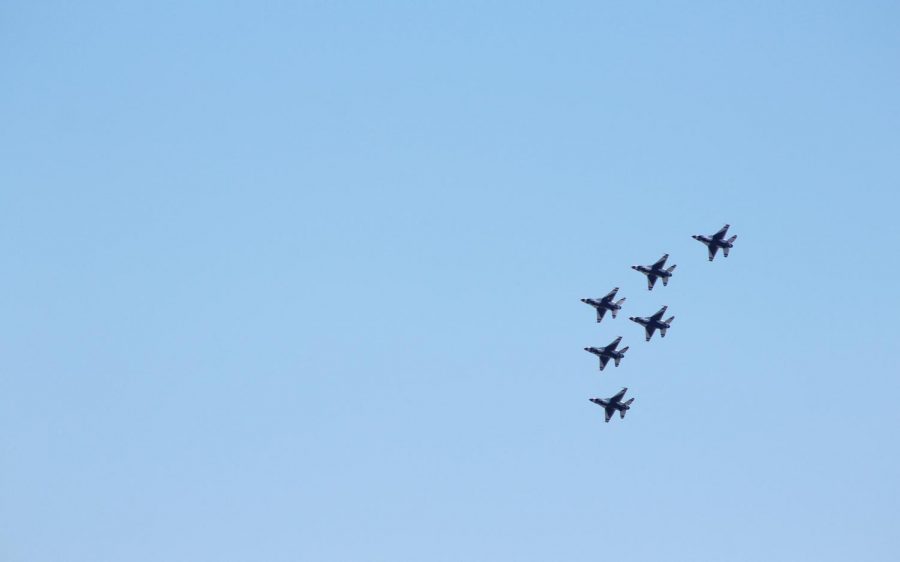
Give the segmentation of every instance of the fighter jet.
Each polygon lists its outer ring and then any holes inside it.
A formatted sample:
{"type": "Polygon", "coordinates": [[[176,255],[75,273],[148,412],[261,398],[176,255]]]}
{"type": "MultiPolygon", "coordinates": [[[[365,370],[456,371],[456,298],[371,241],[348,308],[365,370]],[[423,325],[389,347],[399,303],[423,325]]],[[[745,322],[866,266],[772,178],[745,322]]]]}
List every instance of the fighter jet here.
{"type": "Polygon", "coordinates": [[[666,286],[676,265],[673,265],[668,268],[664,269],[665,263],[669,256],[668,254],[664,254],[657,262],[649,266],[645,266],[641,265],[631,266],[634,270],[638,271],[646,275],[648,280],[648,290],[652,290],[658,278],[662,278],[663,285],[666,286]]]}
{"type": "Polygon", "coordinates": [[[614,359],[614,364],[617,368],[620,362],[628,348],[628,346],[618,351],[616,349],[622,338],[621,335],[606,347],[587,347],[583,349],[598,356],[599,360],[599,369],[602,371],[605,367],[610,359],[614,359]]]}
{"type": "Polygon", "coordinates": [[[659,329],[661,337],[665,337],[667,329],[670,328],[671,323],[674,319],[674,315],[664,321],[660,320],[667,309],[667,306],[663,306],[659,311],[648,317],[630,317],[629,319],[645,327],[646,335],[646,341],[649,341],[656,330],[659,329]]]}
{"type": "Polygon", "coordinates": [[[599,299],[593,299],[589,298],[585,299],[580,299],[582,302],[590,305],[596,309],[598,323],[602,321],[607,310],[611,312],[612,317],[615,319],[618,311],[622,308],[622,304],[627,299],[623,298],[614,303],[613,300],[619,288],[617,286],[605,296],[599,299]]]}
{"type": "Polygon", "coordinates": [[[726,223],[720,230],[711,236],[699,235],[694,235],[691,237],[707,245],[708,251],[709,261],[712,262],[719,248],[722,248],[724,256],[727,258],[737,236],[733,236],[726,240],[724,238],[730,225],[726,223]]]}
{"type": "Polygon", "coordinates": [[[627,387],[624,388],[612,397],[607,399],[594,398],[588,399],[592,402],[605,408],[605,422],[608,422],[617,410],[620,414],[620,418],[624,419],[625,415],[634,399],[634,397],[624,402],[621,401],[627,391],[627,387]]]}

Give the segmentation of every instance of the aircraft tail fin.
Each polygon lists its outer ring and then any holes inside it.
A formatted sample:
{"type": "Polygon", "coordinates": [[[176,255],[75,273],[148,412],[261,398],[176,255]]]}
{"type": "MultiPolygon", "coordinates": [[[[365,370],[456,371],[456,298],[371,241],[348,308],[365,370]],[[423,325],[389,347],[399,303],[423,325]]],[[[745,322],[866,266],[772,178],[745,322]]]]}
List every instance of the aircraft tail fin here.
{"type": "Polygon", "coordinates": [[[727,240],[728,245],[723,248],[723,253],[724,257],[728,258],[730,248],[737,236],[736,235],[727,240]]]}
{"type": "MultiPolygon", "coordinates": [[[[660,328],[660,333],[661,337],[665,337],[667,332],[667,326],[664,326],[660,328]]],[[[665,321],[665,324],[670,324],[674,320],[674,316],[671,317],[665,321]]]]}
{"type": "Polygon", "coordinates": [[[635,400],[632,398],[622,403],[625,407],[620,410],[619,411],[620,415],[620,419],[624,419],[625,415],[629,408],[631,403],[635,400]]]}

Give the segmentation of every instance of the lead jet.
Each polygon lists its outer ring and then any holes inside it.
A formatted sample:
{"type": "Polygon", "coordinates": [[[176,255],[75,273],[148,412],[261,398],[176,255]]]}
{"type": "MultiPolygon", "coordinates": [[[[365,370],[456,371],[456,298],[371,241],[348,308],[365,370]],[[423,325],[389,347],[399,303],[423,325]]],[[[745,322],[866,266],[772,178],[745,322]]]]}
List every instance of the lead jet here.
{"type": "Polygon", "coordinates": [[[720,230],[711,236],[699,235],[693,235],[692,238],[702,242],[707,246],[708,250],[709,261],[712,262],[719,248],[723,250],[724,257],[728,258],[729,251],[733,246],[734,242],[738,236],[733,236],[726,240],[724,238],[730,225],[726,223],[720,230]]]}
{"type": "Polygon", "coordinates": [[[657,262],[649,266],[637,265],[631,267],[635,270],[640,272],[647,276],[648,284],[648,290],[652,290],[658,278],[661,278],[664,286],[666,286],[676,265],[673,265],[668,268],[664,269],[665,263],[669,256],[668,254],[664,254],[657,262]]]}
{"type": "Polygon", "coordinates": [[[593,299],[589,298],[585,299],[580,299],[582,302],[590,305],[596,309],[597,315],[597,323],[601,322],[607,310],[611,312],[612,318],[615,319],[618,311],[622,308],[622,304],[627,299],[623,298],[614,303],[613,300],[619,288],[617,286],[605,296],[599,299],[593,299]]]}
{"type": "Polygon", "coordinates": [[[628,346],[618,351],[616,349],[622,338],[621,335],[606,347],[587,347],[583,349],[598,356],[599,360],[599,369],[602,371],[608,363],[610,359],[614,359],[614,364],[617,368],[620,362],[628,348],[628,346]]]}
{"type": "Polygon", "coordinates": [[[665,337],[667,329],[671,327],[671,323],[674,319],[674,315],[664,321],[660,320],[667,309],[667,306],[663,306],[659,311],[648,317],[629,317],[629,319],[643,326],[646,332],[646,341],[650,341],[651,338],[656,330],[659,329],[661,337],[665,337]]]}
{"type": "Polygon", "coordinates": [[[605,410],[605,422],[609,422],[610,418],[614,415],[617,410],[620,414],[620,418],[624,419],[626,413],[630,408],[630,404],[634,401],[634,397],[624,402],[621,401],[627,391],[627,386],[613,396],[607,399],[594,398],[588,399],[592,402],[603,407],[605,410]]]}

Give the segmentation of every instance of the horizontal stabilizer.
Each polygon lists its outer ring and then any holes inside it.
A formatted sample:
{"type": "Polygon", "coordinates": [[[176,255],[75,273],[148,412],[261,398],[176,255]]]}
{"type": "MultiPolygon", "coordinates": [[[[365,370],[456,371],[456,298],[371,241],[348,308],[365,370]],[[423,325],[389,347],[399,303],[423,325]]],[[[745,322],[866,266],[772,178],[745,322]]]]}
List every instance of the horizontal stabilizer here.
{"type": "Polygon", "coordinates": [[[677,265],[673,265],[668,268],[665,270],[669,273],[670,273],[676,269],[677,265]]]}
{"type": "Polygon", "coordinates": [[[730,238],[727,242],[729,245],[724,247],[723,250],[724,257],[728,258],[730,248],[737,236],[735,235],[730,238]]]}
{"type": "Polygon", "coordinates": [[[676,316],[672,316],[665,320],[666,325],[667,324],[671,324],[675,317],[676,316]]]}
{"type": "Polygon", "coordinates": [[[736,240],[737,236],[738,235],[735,235],[731,237],[726,241],[730,244],[732,243],[736,240]]]}
{"type": "Polygon", "coordinates": [[[626,346],[626,347],[620,350],[620,353],[623,354],[630,348],[626,346]]]}
{"type": "Polygon", "coordinates": [[[630,398],[630,399],[624,402],[624,405],[629,406],[634,400],[634,398],[630,398]]]}

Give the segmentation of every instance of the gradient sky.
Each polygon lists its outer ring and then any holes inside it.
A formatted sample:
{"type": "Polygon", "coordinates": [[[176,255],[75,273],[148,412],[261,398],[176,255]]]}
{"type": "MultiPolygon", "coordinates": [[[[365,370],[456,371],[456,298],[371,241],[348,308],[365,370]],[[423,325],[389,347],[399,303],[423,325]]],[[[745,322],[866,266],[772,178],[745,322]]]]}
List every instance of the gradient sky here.
{"type": "Polygon", "coordinates": [[[0,559],[12,562],[448,561],[897,560],[900,556],[900,386],[897,351],[900,154],[900,8],[893,2],[165,2],[7,2],[0,5],[0,248],[0,559]],[[691,234],[714,232],[727,221],[739,237],[730,257],[711,262],[691,234]],[[667,251],[678,268],[670,285],[650,292],[632,264],[652,262],[667,251]],[[648,315],[665,303],[676,319],[666,338],[646,343],[630,315],[648,315]],[[603,295],[615,285],[628,300],[621,316],[598,325],[582,297],[603,295]],[[636,400],[626,419],[603,424],[602,411],[587,398],[609,396],[625,385],[636,400]],[[586,345],[604,345],[620,334],[631,349],[620,366],[600,372],[586,345]]]}

